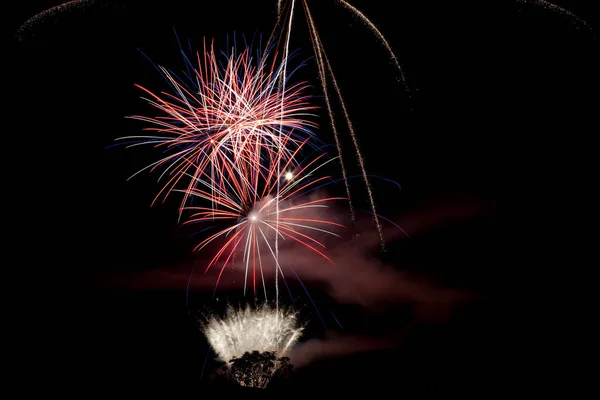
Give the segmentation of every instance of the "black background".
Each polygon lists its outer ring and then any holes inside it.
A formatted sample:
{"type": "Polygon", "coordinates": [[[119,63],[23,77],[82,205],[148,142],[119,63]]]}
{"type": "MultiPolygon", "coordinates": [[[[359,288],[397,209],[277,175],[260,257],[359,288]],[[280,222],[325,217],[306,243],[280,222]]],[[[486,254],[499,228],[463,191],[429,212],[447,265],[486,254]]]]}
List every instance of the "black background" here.
{"type": "MultiPolygon", "coordinates": [[[[383,185],[374,185],[381,213],[393,219],[421,205],[473,199],[486,205],[486,212],[476,218],[434,229],[390,250],[406,264],[451,285],[485,294],[486,300],[460,311],[448,324],[415,328],[402,347],[313,363],[296,373],[286,390],[317,395],[323,390],[354,390],[398,394],[495,393],[517,381],[526,353],[512,356],[516,340],[530,349],[540,344],[520,322],[532,325],[552,310],[565,318],[550,299],[532,294],[547,288],[546,279],[571,262],[572,220],[585,215],[592,161],[591,137],[598,129],[591,113],[597,109],[597,41],[591,28],[595,23],[582,1],[561,4],[589,21],[587,26],[570,16],[535,4],[506,1],[448,1],[352,2],[377,24],[404,65],[411,96],[406,95],[385,52],[364,26],[344,10],[324,1],[314,5],[314,14],[349,107],[370,172],[396,180],[402,185],[402,194],[390,200],[383,185]],[[530,307],[526,297],[535,297],[539,307],[530,307]]],[[[158,63],[175,67],[182,65],[172,28],[199,47],[203,36],[222,42],[227,35],[269,33],[275,21],[275,5],[265,1],[193,2],[174,0],[168,2],[104,1],[48,15],[27,24],[14,39],[16,54],[9,59],[8,87],[16,89],[9,99],[15,109],[6,116],[5,137],[8,220],[16,222],[7,233],[18,239],[7,267],[16,277],[5,280],[17,319],[17,337],[26,341],[16,370],[25,372],[33,386],[43,381],[39,388],[141,391],[161,389],[199,393],[214,387],[200,378],[207,347],[185,305],[182,290],[112,290],[94,281],[105,270],[141,271],[189,262],[193,242],[176,221],[176,204],[148,207],[157,187],[154,176],[143,175],[127,183],[126,178],[146,164],[152,154],[105,148],[117,137],[139,132],[141,125],[123,117],[148,110],[132,83],[161,86],[161,79],[138,49],[158,63]]],[[[340,315],[357,331],[382,328],[395,314],[381,317],[339,304],[340,315]]],[[[292,44],[306,60],[312,55],[304,21],[298,15],[292,44]]],[[[51,6],[54,2],[29,2],[19,10],[13,26],[15,32],[29,17],[51,6]]],[[[331,143],[331,131],[322,112],[320,135],[331,143]]],[[[304,73],[308,79],[316,73],[310,59],[304,73]]],[[[314,292],[325,303],[333,301],[315,287],[314,292]]],[[[211,295],[198,293],[198,304],[211,295]]],[[[318,96],[318,82],[314,79],[314,94],[318,96]]]]}

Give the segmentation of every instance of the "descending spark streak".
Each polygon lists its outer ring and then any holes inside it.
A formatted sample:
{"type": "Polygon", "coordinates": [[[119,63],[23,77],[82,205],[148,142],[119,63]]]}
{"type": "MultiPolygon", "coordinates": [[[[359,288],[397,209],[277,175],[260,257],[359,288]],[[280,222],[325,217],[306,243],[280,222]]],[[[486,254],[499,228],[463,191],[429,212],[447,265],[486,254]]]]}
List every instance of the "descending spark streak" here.
{"type": "MultiPolygon", "coordinates": [[[[253,255],[257,257],[258,259],[261,276],[265,298],[265,301],[267,301],[267,294],[262,265],[262,260],[260,250],[259,242],[257,241],[255,242],[256,250],[253,255]]],[[[254,236],[256,236],[256,228],[254,228],[254,236]]]]}
{"type": "MultiPolygon", "coordinates": [[[[380,237],[382,249],[385,247],[385,241],[383,235],[383,231],[376,212],[376,209],[371,187],[367,174],[363,158],[352,123],[349,117],[341,91],[337,83],[333,70],[325,53],[309,9],[306,0],[304,0],[305,8],[313,42],[318,58],[319,74],[320,74],[326,101],[333,127],[334,125],[333,114],[332,114],[326,87],[325,78],[325,65],[326,65],[330,75],[346,120],[355,150],[369,199],[375,223],[380,237]]],[[[349,186],[344,168],[342,163],[342,171],[346,184],[346,190],[350,198],[349,186]]],[[[341,157],[341,149],[335,128],[333,128],[337,147],[341,157]]],[[[354,222],[354,213],[350,202],[352,216],[354,222]]]]}
{"type": "Polygon", "coordinates": [[[304,7],[310,27],[311,39],[315,53],[317,56],[317,64],[321,83],[330,120],[334,138],[337,150],[343,178],[348,199],[350,215],[353,223],[355,222],[355,215],[352,203],[348,178],[343,160],[342,149],[335,123],[334,117],[328,93],[326,77],[321,49],[319,41],[315,37],[316,33],[316,29],[309,9],[306,0],[304,0],[304,7]]]}
{"type": "MultiPolygon", "coordinates": [[[[281,110],[283,114],[286,85],[287,69],[287,60],[289,52],[289,47],[295,2],[295,0],[292,0],[287,35],[283,60],[283,74],[282,76],[283,80],[281,102],[281,110]]],[[[279,231],[278,233],[279,225],[279,200],[276,203],[276,225],[277,233],[275,236],[275,256],[277,267],[279,267],[279,248],[278,243],[279,231]]],[[[278,153],[277,168],[277,192],[276,196],[280,197],[280,181],[279,177],[280,175],[281,153],[281,147],[278,153]]],[[[279,307],[279,298],[278,275],[276,268],[275,278],[276,304],[277,311],[279,307]]],[[[283,122],[282,118],[279,131],[279,140],[281,140],[283,122]]]]}
{"type": "Polygon", "coordinates": [[[401,81],[404,87],[408,90],[408,88],[405,77],[404,72],[396,56],[391,47],[384,36],[374,24],[359,10],[344,0],[337,0],[341,5],[345,7],[351,11],[361,19],[373,32],[380,40],[386,49],[389,53],[392,60],[400,73],[401,81]]]}

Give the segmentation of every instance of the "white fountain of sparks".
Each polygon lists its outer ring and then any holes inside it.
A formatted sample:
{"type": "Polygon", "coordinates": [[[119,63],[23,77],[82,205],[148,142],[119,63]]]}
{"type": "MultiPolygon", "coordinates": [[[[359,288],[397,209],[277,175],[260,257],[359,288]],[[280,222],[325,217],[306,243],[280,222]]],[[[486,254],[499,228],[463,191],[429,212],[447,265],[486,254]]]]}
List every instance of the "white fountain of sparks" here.
{"type": "Polygon", "coordinates": [[[266,305],[256,308],[249,307],[237,309],[229,307],[224,318],[211,316],[203,327],[203,331],[207,338],[209,343],[220,359],[228,363],[234,358],[240,358],[244,353],[253,351],[264,352],[274,352],[278,357],[282,357],[299,339],[303,330],[297,320],[295,312],[281,308],[277,310],[266,305]]]}

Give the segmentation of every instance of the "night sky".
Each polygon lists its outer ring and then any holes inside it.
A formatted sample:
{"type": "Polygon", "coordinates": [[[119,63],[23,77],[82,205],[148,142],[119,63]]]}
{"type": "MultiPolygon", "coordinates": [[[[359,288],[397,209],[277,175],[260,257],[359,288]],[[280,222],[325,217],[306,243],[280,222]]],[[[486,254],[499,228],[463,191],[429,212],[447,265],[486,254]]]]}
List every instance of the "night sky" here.
{"type": "MultiPolygon", "coordinates": [[[[316,265],[298,254],[296,267],[317,306],[318,314],[297,279],[289,279],[292,296],[282,291],[282,301],[295,305],[308,328],[293,358],[298,368],[289,382],[277,389],[288,395],[316,396],[326,392],[404,395],[494,394],[518,380],[525,363],[515,343],[535,347],[535,334],[527,327],[551,313],[567,318],[552,298],[534,294],[557,269],[568,269],[571,219],[583,215],[590,189],[591,135],[597,131],[597,46],[593,20],[583,1],[560,1],[573,15],[534,1],[352,1],[386,36],[405,69],[409,92],[405,91],[383,47],[360,21],[332,1],[313,1],[315,19],[353,120],[369,173],[397,182],[401,188],[380,179],[372,182],[379,213],[406,229],[409,239],[387,224],[387,251],[382,254],[368,213],[360,211],[357,224],[329,248],[337,265],[316,265]]],[[[129,150],[112,146],[116,137],[139,134],[144,125],[125,116],[152,113],[134,82],[157,91],[167,86],[143,53],[155,63],[179,70],[183,65],[175,34],[199,50],[204,36],[223,46],[228,38],[270,34],[275,22],[276,1],[181,1],[156,2],[99,0],[85,2],[28,20],[60,1],[38,1],[20,5],[12,24],[15,54],[8,61],[10,73],[4,76],[14,111],[5,114],[8,162],[4,174],[10,231],[16,240],[5,267],[18,340],[25,340],[15,370],[27,372],[26,384],[40,390],[75,391],[85,397],[99,393],[167,391],[198,396],[212,390],[227,394],[236,389],[210,379],[215,362],[197,325],[197,314],[244,300],[238,283],[227,277],[213,300],[214,276],[201,276],[208,255],[193,253],[198,228],[177,224],[177,200],[149,207],[159,187],[156,174],[142,174],[127,182],[129,176],[155,159],[152,149],[129,150]],[[185,286],[192,266],[198,271],[186,307],[185,286]]],[[[291,46],[306,63],[297,77],[310,83],[314,104],[324,106],[304,16],[297,10],[291,46]]],[[[317,133],[327,144],[334,141],[324,107],[319,112],[317,133]]],[[[351,181],[358,210],[369,209],[359,178],[351,181]]],[[[350,175],[358,175],[348,136],[344,137],[350,175]]],[[[342,218],[347,211],[342,203],[333,212],[342,218]]],[[[343,184],[331,189],[343,195],[343,184]]]]}

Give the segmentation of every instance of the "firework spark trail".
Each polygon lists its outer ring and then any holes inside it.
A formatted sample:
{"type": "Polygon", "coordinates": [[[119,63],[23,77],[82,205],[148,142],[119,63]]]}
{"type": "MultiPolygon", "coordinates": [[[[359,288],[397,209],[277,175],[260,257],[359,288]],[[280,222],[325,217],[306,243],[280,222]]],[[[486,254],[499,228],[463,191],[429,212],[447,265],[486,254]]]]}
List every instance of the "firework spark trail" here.
{"type": "MultiPolygon", "coordinates": [[[[287,35],[283,60],[283,73],[282,77],[283,79],[281,105],[281,112],[283,113],[285,103],[284,102],[286,86],[287,66],[287,60],[289,52],[289,47],[295,2],[295,0],[292,0],[287,35]]],[[[276,263],[275,280],[276,302],[276,308],[278,311],[279,305],[279,293],[278,280],[279,258],[279,248],[278,244],[279,230],[279,200],[276,203],[276,224],[275,247],[275,255],[276,263]]],[[[277,168],[277,176],[280,177],[281,151],[282,153],[281,147],[278,153],[277,168]]],[[[278,177],[277,184],[277,192],[276,196],[280,197],[280,180],[278,177]]],[[[279,136],[280,141],[281,139],[283,123],[283,118],[280,123],[279,136]]]]}
{"type": "Polygon", "coordinates": [[[276,274],[283,273],[279,265],[278,255],[271,244],[272,239],[267,238],[268,234],[274,234],[275,239],[289,239],[318,254],[332,263],[324,252],[325,245],[315,238],[311,233],[322,233],[334,236],[339,236],[325,227],[344,227],[324,217],[306,217],[304,211],[326,208],[330,201],[345,199],[337,197],[311,198],[304,200],[299,199],[304,193],[313,191],[315,187],[331,180],[329,176],[316,175],[317,171],[336,159],[332,158],[323,160],[326,154],[322,153],[302,166],[298,166],[293,173],[288,169],[293,160],[307,143],[303,142],[283,166],[283,171],[287,170],[285,181],[282,185],[275,159],[263,166],[260,175],[260,181],[253,182],[254,186],[247,189],[240,189],[249,183],[233,173],[228,182],[230,190],[226,191],[213,187],[215,183],[207,172],[196,178],[196,187],[187,190],[190,197],[201,199],[211,204],[211,206],[189,206],[185,208],[193,213],[185,223],[212,222],[223,221],[227,226],[201,241],[194,250],[200,250],[219,238],[226,239],[207,266],[205,272],[223,260],[215,288],[218,286],[222,274],[231,259],[238,249],[243,252],[242,260],[245,267],[244,294],[251,276],[253,291],[256,295],[257,268],[264,287],[263,262],[260,251],[261,243],[266,245],[275,262],[276,274]]]}
{"type": "MultiPolygon", "coordinates": [[[[284,93],[277,90],[277,83],[282,74],[282,66],[277,67],[275,54],[272,63],[267,62],[268,52],[253,66],[249,48],[237,55],[232,51],[224,67],[219,64],[213,46],[208,50],[205,42],[203,58],[196,54],[198,66],[194,68],[194,82],[186,83],[164,68],[160,69],[174,92],[157,95],[138,85],[149,97],[145,100],[163,114],[155,118],[142,116],[130,117],[155,125],[145,130],[157,131],[157,135],[125,137],[116,140],[135,139],[140,141],[128,147],[149,144],[167,149],[169,154],[139,171],[130,178],[145,170],[152,171],[160,167],[165,167],[160,179],[166,174],[171,175],[154,200],[153,205],[162,195],[164,199],[185,179],[190,178],[187,188],[192,188],[196,177],[208,170],[219,184],[215,188],[224,189],[229,175],[236,173],[247,176],[251,181],[257,179],[259,165],[265,158],[272,158],[275,152],[283,161],[288,160],[293,148],[307,137],[313,136],[310,129],[317,125],[305,118],[315,107],[309,105],[303,92],[308,84],[301,83],[290,85],[284,93]],[[248,169],[242,174],[238,169],[248,169]]],[[[182,203],[182,210],[188,199],[186,192],[182,203]]]]}
{"type": "Polygon", "coordinates": [[[355,223],[355,215],[351,199],[350,188],[346,170],[343,160],[342,149],[335,123],[334,117],[329,97],[322,53],[320,42],[316,36],[316,28],[306,1],[304,0],[304,7],[310,29],[311,39],[315,53],[317,56],[317,64],[321,83],[330,120],[334,138],[337,150],[343,178],[348,199],[350,215],[352,223],[355,223]]]}
{"type": "Polygon", "coordinates": [[[211,316],[203,326],[203,330],[211,347],[223,361],[229,363],[231,359],[240,357],[246,352],[258,351],[263,352],[274,352],[281,358],[299,339],[304,328],[298,324],[295,312],[283,308],[275,310],[265,305],[258,308],[244,308],[236,309],[229,307],[224,318],[211,316]]]}
{"type": "Polygon", "coordinates": [[[379,39],[389,53],[391,58],[399,72],[402,83],[408,94],[408,86],[406,81],[404,72],[400,64],[398,59],[392,49],[385,37],[374,24],[371,20],[364,15],[361,11],[344,0],[338,0],[336,1],[352,12],[362,20],[372,31],[379,39]]]}
{"type": "MultiPolygon", "coordinates": [[[[367,174],[363,158],[352,123],[349,117],[342,94],[326,54],[323,49],[317,30],[305,0],[304,3],[313,42],[318,58],[319,73],[321,77],[322,82],[324,82],[325,73],[324,69],[326,64],[330,75],[344,114],[359,163],[369,198],[374,220],[380,237],[382,249],[385,247],[385,242],[382,228],[377,216],[375,204],[369,180],[367,174]]],[[[325,82],[323,84],[326,101],[333,127],[334,126],[334,122],[325,82]]],[[[342,172],[345,180],[348,197],[350,198],[349,186],[345,171],[342,162],[342,172]]],[[[334,134],[341,161],[341,148],[335,127],[334,128],[334,134]]],[[[354,222],[354,212],[350,203],[352,218],[354,222]]]]}

